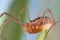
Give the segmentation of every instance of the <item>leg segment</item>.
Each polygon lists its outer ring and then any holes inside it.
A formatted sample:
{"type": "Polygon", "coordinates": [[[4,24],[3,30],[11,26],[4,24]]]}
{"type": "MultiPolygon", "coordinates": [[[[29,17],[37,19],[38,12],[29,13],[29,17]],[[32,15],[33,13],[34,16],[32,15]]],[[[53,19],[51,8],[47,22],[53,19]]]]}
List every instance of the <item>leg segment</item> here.
{"type": "MultiPolygon", "coordinates": [[[[27,9],[27,4],[25,4],[21,11],[19,12],[18,19],[20,19],[23,14],[24,10],[27,9]]],[[[25,40],[27,40],[26,37],[25,33],[23,32],[24,33],[25,40]]],[[[30,20],[29,14],[27,13],[28,14],[28,18],[29,18],[28,20],[30,20]]],[[[24,30],[23,30],[24,31],[24,30]]]]}
{"type": "Polygon", "coordinates": [[[26,3],[19,13],[18,17],[21,17],[23,13],[26,8],[26,3]]]}
{"type": "Polygon", "coordinates": [[[0,28],[1,31],[4,27],[9,21],[9,19],[6,19],[2,24],[0,28]]]}
{"type": "MultiPolygon", "coordinates": [[[[8,16],[14,21],[23,26],[23,23],[18,20],[19,19],[14,18],[11,14],[5,12],[1,14],[0,17],[1,18],[4,14],[8,16]]],[[[21,17],[23,12],[26,8],[27,5],[24,6],[24,7],[20,12],[18,16],[19,17],[21,17]]],[[[2,26],[6,24],[6,20],[2,25],[2,26]]],[[[26,37],[24,32],[24,34],[25,40],[26,40],[26,37]]],[[[0,28],[1,30],[2,28],[3,27],[0,28]]],[[[3,36],[2,38],[4,39],[3,36]]],[[[23,28],[23,27],[22,26],[22,28],[23,28]]]]}
{"type": "MultiPolygon", "coordinates": [[[[44,5],[47,1],[47,0],[44,0],[44,4],[43,2],[41,10],[42,8],[43,10],[44,5]]],[[[46,7],[47,9],[50,3],[50,0],[48,0],[48,4],[47,5],[46,7]]],[[[40,16],[40,13],[37,15],[40,16]]],[[[40,10],[40,12],[41,12],[41,11],[40,10]]]]}
{"type": "Polygon", "coordinates": [[[14,21],[21,25],[23,24],[17,19],[15,18],[10,14],[5,12],[1,14],[0,17],[1,18],[4,14],[8,16],[14,21]]]}
{"type": "Polygon", "coordinates": [[[55,25],[59,22],[60,22],[60,18],[57,22],[53,23],[53,24],[48,31],[47,31],[43,40],[45,40],[47,35],[48,35],[49,32],[53,27],[55,25]]]}
{"type": "MultiPolygon", "coordinates": [[[[4,27],[9,21],[9,19],[6,19],[2,24],[0,27],[0,28],[1,33],[4,27]]],[[[5,38],[1,35],[0,34],[1,39],[6,40],[6,38],[5,38]]]]}
{"type": "Polygon", "coordinates": [[[48,8],[47,8],[43,15],[43,17],[45,17],[47,12],[49,12],[52,18],[53,22],[55,22],[55,20],[51,10],[48,8]]]}
{"type": "MultiPolygon", "coordinates": [[[[48,0],[44,0],[42,5],[41,8],[42,9],[43,9],[45,4],[47,1],[48,0]]],[[[38,18],[40,16],[41,12],[41,10],[38,14],[38,18]]]]}
{"type": "MultiPolygon", "coordinates": [[[[20,12],[18,16],[18,19],[22,16],[25,9],[27,10],[28,6],[27,8],[27,4],[26,3],[20,12]]],[[[30,19],[30,17],[28,12],[27,11],[28,19],[29,21],[30,19]]]]}
{"type": "Polygon", "coordinates": [[[48,3],[46,8],[48,8],[49,4],[50,4],[50,0],[48,0],[48,3]]]}
{"type": "MultiPolygon", "coordinates": [[[[18,19],[14,18],[11,14],[5,12],[1,14],[0,17],[1,18],[4,14],[8,16],[14,21],[23,26],[23,25],[18,19]]],[[[5,21],[4,22],[0,28],[1,30],[7,22],[7,20],[5,21]]],[[[5,40],[5,38],[4,37],[0,37],[3,38],[5,40]]],[[[26,38],[24,39],[26,40],[26,38]]],[[[22,28],[23,28],[23,27],[22,26],[22,28]]],[[[24,35],[25,37],[25,34],[24,35]]]]}

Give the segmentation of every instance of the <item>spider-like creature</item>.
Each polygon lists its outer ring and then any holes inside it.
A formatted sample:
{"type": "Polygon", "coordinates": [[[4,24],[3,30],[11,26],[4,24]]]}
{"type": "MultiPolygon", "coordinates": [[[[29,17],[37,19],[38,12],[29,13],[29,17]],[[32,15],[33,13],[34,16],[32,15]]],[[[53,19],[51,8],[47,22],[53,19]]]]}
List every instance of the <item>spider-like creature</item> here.
{"type": "MultiPolygon", "coordinates": [[[[13,17],[12,15],[6,12],[4,12],[0,15],[0,19],[4,14],[10,17],[13,21],[17,22],[19,24],[24,26],[23,29],[26,32],[30,33],[31,34],[37,33],[40,32],[43,28],[49,29],[50,26],[55,22],[54,17],[51,10],[47,6],[46,10],[41,17],[38,17],[35,19],[34,20],[30,20],[30,17],[28,16],[29,22],[27,22],[26,24],[24,24],[16,18],[13,17]],[[52,18],[46,16],[46,13],[49,12],[49,14],[51,15],[52,18]],[[46,27],[46,26],[48,26],[46,27]]],[[[22,10],[20,11],[19,17],[20,15],[22,15],[22,14],[24,10],[27,9],[27,4],[25,4],[25,6],[22,8],[22,10]]],[[[6,23],[6,19],[4,23],[6,23]]],[[[28,14],[29,15],[29,14],[28,14]]],[[[8,20],[8,19],[7,19],[8,20]]],[[[0,29],[1,29],[1,28],[0,29]]]]}
{"type": "MultiPolygon", "coordinates": [[[[31,34],[39,33],[40,32],[44,29],[45,29],[49,30],[50,28],[53,24],[54,23],[55,24],[56,23],[53,15],[51,9],[50,10],[47,6],[46,9],[46,10],[41,17],[37,17],[36,19],[32,20],[31,21],[28,13],[28,16],[29,22],[28,22],[25,24],[24,24],[16,18],[15,18],[10,14],[6,12],[4,12],[1,14],[0,15],[0,19],[4,14],[8,16],[14,21],[19,24],[23,26],[23,30],[28,33],[31,34]],[[50,14],[52,18],[46,16],[47,12],[49,12],[49,14],[50,14]]],[[[27,8],[27,4],[25,4],[25,5],[20,12],[19,16],[20,15],[22,15],[23,11],[27,8]]],[[[9,20],[10,19],[6,19],[3,23],[5,25],[9,20]]],[[[0,29],[2,29],[3,25],[1,28],[0,26],[0,29]]],[[[49,2],[49,1],[48,0],[48,2],[49,2]]]]}

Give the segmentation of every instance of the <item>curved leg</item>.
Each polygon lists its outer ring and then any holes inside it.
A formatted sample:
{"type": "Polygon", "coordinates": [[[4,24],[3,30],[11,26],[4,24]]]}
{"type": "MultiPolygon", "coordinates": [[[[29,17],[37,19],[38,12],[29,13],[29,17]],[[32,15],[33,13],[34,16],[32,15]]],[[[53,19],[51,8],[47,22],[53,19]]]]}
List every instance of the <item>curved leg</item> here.
{"type": "MultiPolygon", "coordinates": [[[[4,14],[8,16],[14,21],[19,24],[23,26],[23,25],[18,19],[14,18],[11,14],[5,12],[1,14],[0,17],[1,18],[4,14]]],[[[2,28],[2,26],[6,24],[8,21],[4,21],[4,22],[0,28],[1,30],[2,28]]],[[[25,34],[24,32],[24,36],[25,38],[25,34]]],[[[26,38],[24,39],[26,40],[26,38]]],[[[22,26],[22,28],[23,28],[23,27],[22,26]]]]}
{"type": "Polygon", "coordinates": [[[1,18],[4,14],[8,16],[14,21],[21,25],[24,23],[21,23],[18,19],[14,18],[11,14],[5,12],[1,14],[0,17],[1,18]]]}
{"type": "MultiPolygon", "coordinates": [[[[17,19],[12,16],[11,14],[5,12],[1,14],[0,17],[1,18],[4,14],[8,16],[14,21],[23,26],[23,23],[17,19]]],[[[26,4],[20,12],[18,16],[19,17],[21,17],[23,12],[27,7],[27,6],[26,4]]],[[[24,32],[24,34],[25,40],[26,40],[26,37],[24,32]]],[[[29,15],[29,14],[28,13],[28,15],[29,15]]],[[[29,18],[29,17],[28,16],[28,18],[29,18]]],[[[1,29],[2,29],[2,28],[1,27],[1,29]]]]}
{"type": "MultiPolygon", "coordinates": [[[[0,17],[1,18],[4,14],[8,16],[14,21],[23,26],[23,23],[17,19],[12,16],[11,14],[5,12],[1,14],[0,17]]],[[[18,16],[19,17],[21,17],[23,12],[27,7],[25,6],[27,6],[26,4],[20,12],[18,16]]],[[[4,27],[3,25],[5,25],[7,21],[4,21],[4,22],[1,27],[0,28],[1,30],[3,26],[4,27]]],[[[25,40],[26,40],[26,37],[24,32],[24,34],[25,40]]],[[[28,18],[29,18],[29,17],[28,16],[28,18]]]]}
{"type": "Polygon", "coordinates": [[[43,40],[45,40],[47,35],[48,35],[49,32],[53,27],[55,25],[59,22],[60,22],[60,18],[57,22],[53,23],[53,24],[48,31],[47,31],[43,40]]]}
{"type": "Polygon", "coordinates": [[[26,8],[26,3],[19,13],[18,17],[21,17],[23,13],[26,8]]]}
{"type": "MultiPolygon", "coordinates": [[[[43,9],[45,4],[47,0],[44,0],[42,5],[41,8],[42,9],[43,9]]],[[[41,11],[38,13],[38,17],[40,17],[41,11]]]]}
{"type": "MultiPolygon", "coordinates": [[[[43,9],[45,3],[47,2],[47,0],[44,0],[44,3],[42,4],[42,8],[41,9],[43,9]]],[[[50,0],[48,0],[48,3],[46,8],[48,8],[49,5],[50,3],[50,0]]],[[[40,13],[38,14],[38,17],[40,16],[40,13]]],[[[41,12],[41,11],[40,11],[41,12]]]]}
{"type": "MultiPolygon", "coordinates": [[[[27,10],[27,5],[26,3],[19,13],[18,18],[19,20],[23,14],[23,13],[25,10],[26,8],[27,10]]],[[[26,37],[25,33],[24,33],[24,29],[23,32],[25,39],[26,40],[27,40],[26,37]]],[[[30,19],[29,14],[27,12],[28,18],[29,21],[30,19]]]]}
{"type": "MultiPolygon", "coordinates": [[[[0,19],[4,14],[10,17],[11,19],[19,24],[23,24],[22,23],[11,15],[5,12],[4,13],[0,15],[0,19]]],[[[6,19],[2,24],[0,27],[0,31],[2,31],[2,30],[7,23],[8,21],[9,23],[9,19],[6,19]]],[[[7,39],[5,38],[4,38],[1,34],[0,37],[5,40],[7,39]]]]}
{"type": "Polygon", "coordinates": [[[49,4],[50,4],[50,0],[48,0],[48,3],[46,8],[48,8],[49,4]]]}
{"type": "Polygon", "coordinates": [[[51,10],[48,8],[47,8],[43,15],[45,17],[47,12],[49,12],[50,16],[51,15],[53,22],[55,22],[55,20],[51,10]]]}
{"type": "Polygon", "coordinates": [[[52,27],[56,25],[56,23],[57,23],[59,22],[55,22],[55,20],[51,10],[48,8],[47,8],[43,15],[44,19],[45,17],[47,12],[49,12],[52,18],[53,22],[53,24],[48,31],[47,31],[45,36],[43,40],[45,40],[47,36],[49,31],[50,31],[52,27]]]}
{"type": "MultiPolygon", "coordinates": [[[[19,13],[18,18],[18,19],[22,16],[24,11],[27,10],[28,11],[27,7],[28,9],[28,7],[26,3],[19,13]]],[[[28,20],[30,20],[30,16],[28,12],[27,13],[28,20]]]]}
{"type": "MultiPolygon", "coordinates": [[[[2,31],[4,27],[9,21],[8,17],[2,24],[0,27],[0,31],[2,31]]],[[[1,35],[0,34],[1,39],[8,40],[5,38],[1,35]]]]}
{"type": "Polygon", "coordinates": [[[7,18],[2,24],[0,27],[0,30],[2,30],[7,23],[8,23],[10,19],[7,18]]]}

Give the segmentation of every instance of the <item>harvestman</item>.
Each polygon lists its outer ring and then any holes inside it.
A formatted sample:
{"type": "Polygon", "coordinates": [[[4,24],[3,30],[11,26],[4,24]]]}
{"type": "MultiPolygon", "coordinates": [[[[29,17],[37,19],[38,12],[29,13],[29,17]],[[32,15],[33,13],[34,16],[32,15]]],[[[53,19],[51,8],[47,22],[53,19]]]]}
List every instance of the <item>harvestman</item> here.
{"type": "MultiPolygon", "coordinates": [[[[24,31],[29,33],[32,34],[37,33],[41,31],[42,31],[43,28],[47,28],[46,29],[48,28],[53,24],[54,18],[50,9],[48,7],[47,9],[44,13],[42,17],[39,17],[31,21],[30,21],[23,25],[23,23],[17,19],[15,18],[10,14],[5,12],[0,15],[0,19],[4,14],[8,16],[14,21],[23,26],[24,26],[23,29],[24,31]],[[48,17],[45,16],[47,11],[48,12],[51,14],[52,18],[52,19],[48,17]],[[48,27],[44,26],[46,25],[50,26],[48,27]]],[[[26,4],[22,10],[21,11],[20,13],[21,15],[26,8],[26,4]]],[[[7,23],[6,19],[2,25],[6,24],[7,23]]],[[[2,28],[3,27],[0,28],[1,30],[2,28]]]]}
{"type": "MultiPolygon", "coordinates": [[[[51,23],[52,25],[54,21],[55,21],[51,10],[48,8],[47,9],[44,13],[42,17],[39,17],[33,20],[31,20],[25,24],[22,23],[22,22],[15,18],[10,14],[5,12],[0,15],[1,18],[4,14],[10,17],[11,19],[19,24],[25,26],[23,28],[25,32],[27,32],[31,34],[37,33],[41,31],[44,27],[45,25],[50,25],[51,27],[51,23]],[[49,12],[52,18],[52,19],[44,15],[46,15],[46,12],[49,12]]],[[[26,8],[26,4],[25,7],[22,9],[20,14],[22,14],[25,8],[26,8]]],[[[45,27],[45,28],[46,28],[47,27],[45,27]]],[[[1,29],[1,28],[0,27],[0,29],[1,29]]]]}
{"type": "MultiPolygon", "coordinates": [[[[41,17],[38,17],[36,19],[33,20],[30,20],[30,17],[28,16],[29,22],[27,22],[26,24],[24,24],[19,19],[14,18],[11,14],[5,12],[0,15],[0,19],[4,14],[10,17],[12,20],[21,25],[24,26],[22,27],[25,32],[29,33],[29,34],[35,34],[35,33],[38,33],[43,30],[44,28],[49,30],[53,24],[53,23],[56,24],[57,22],[56,23],[53,16],[52,11],[47,7],[46,10],[41,17]],[[46,16],[46,13],[49,12],[52,18],[50,18],[46,16]]],[[[20,12],[19,16],[21,17],[20,15],[22,15],[23,12],[27,8],[27,5],[26,4],[20,12]]],[[[7,19],[8,21],[5,20],[2,25],[5,25],[9,21],[9,19],[7,19]]],[[[0,31],[3,27],[2,26],[0,27],[0,31]]],[[[29,14],[28,14],[29,15],[29,14]]]]}

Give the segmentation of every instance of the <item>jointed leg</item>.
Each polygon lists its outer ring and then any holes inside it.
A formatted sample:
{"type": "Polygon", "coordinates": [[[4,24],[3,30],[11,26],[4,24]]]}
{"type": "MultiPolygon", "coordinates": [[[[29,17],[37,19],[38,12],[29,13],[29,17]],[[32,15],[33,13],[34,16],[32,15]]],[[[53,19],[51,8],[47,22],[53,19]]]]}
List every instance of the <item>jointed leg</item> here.
{"type": "MultiPolygon", "coordinates": [[[[0,28],[1,33],[4,27],[9,21],[9,19],[6,19],[2,24],[0,27],[0,28]]],[[[1,35],[0,34],[0,38],[6,40],[6,38],[5,38],[1,35]]]]}
{"type": "MultiPolygon", "coordinates": [[[[44,3],[42,5],[42,10],[44,6],[44,5],[47,1],[47,0],[44,0],[44,3]]],[[[50,3],[50,0],[48,0],[48,2],[47,6],[46,7],[47,9],[50,3]]],[[[40,16],[40,13],[37,15],[40,16]]],[[[41,12],[41,11],[40,10],[40,12],[41,12]]]]}
{"type": "MultiPolygon", "coordinates": [[[[18,16],[18,19],[20,19],[23,14],[23,13],[25,11],[25,9],[27,9],[27,4],[26,3],[20,12],[18,16]]],[[[27,40],[26,37],[25,33],[23,32],[24,33],[25,40],[27,40]]],[[[28,20],[30,20],[29,14],[28,14],[28,17],[29,19],[28,20]]],[[[24,30],[23,30],[24,31],[24,30]]]]}
{"type": "MultiPolygon", "coordinates": [[[[55,22],[55,20],[52,12],[48,7],[48,6],[50,2],[50,0],[48,0],[48,4],[46,8],[46,10],[43,15],[43,17],[45,17],[47,12],[49,12],[49,13],[51,16],[54,24],[55,22]]],[[[55,26],[56,26],[56,25],[55,24],[55,26]]]]}
{"type": "MultiPolygon", "coordinates": [[[[47,0],[44,0],[43,5],[42,3],[41,9],[43,9],[45,4],[46,4],[47,0]]],[[[40,16],[41,12],[41,10],[38,14],[38,18],[40,16]]]]}
{"type": "Polygon", "coordinates": [[[48,0],[48,3],[46,8],[48,8],[49,4],[50,4],[50,0],[48,0]]]}
{"type": "Polygon", "coordinates": [[[53,22],[55,22],[55,20],[51,10],[48,8],[47,8],[43,15],[45,17],[47,12],[49,12],[50,16],[51,15],[53,22]]]}
{"type": "Polygon", "coordinates": [[[2,24],[0,27],[0,29],[1,31],[4,27],[9,21],[8,17],[2,24]]]}
{"type": "MultiPolygon", "coordinates": [[[[27,8],[27,4],[26,3],[20,12],[18,16],[19,19],[21,16],[22,16],[25,9],[27,10],[28,6],[27,8]]],[[[29,21],[30,19],[29,12],[28,14],[27,12],[28,18],[29,21]]]]}
{"type": "Polygon", "coordinates": [[[55,25],[59,22],[60,22],[60,18],[57,22],[53,23],[53,24],[48,31],[47,31],[43,40],[45,40],[46,37],[49,32],[53,27],[55,25]]]}
{"type": "Polygon", "coordinates": [[[30,20],[30,15],[27,10],[27,15],[29,22],[30,20]]]}
{"type": "MultiPolygon", "coordinates": [[[[23,26],[23,23],[17,19],[12,16],[11,14],[5,12],[1,14],[0,17],[1,18],[4,14],[8,16],[14,21],[23,26]]],[[[21,11],[19,15],[20,16],[22,16],[22,14],[25,8],[26,8],[26,4],[25,6],[21,11]]],[[[2,26],[3,26],[3,24],[5,25],[7,23],[3,23],[2,26]]],[[[2,27],[0,28],[1,30],[2,28],[2,27]]],[[[26,38],[24,39],[26,40],[26,38]]],[[[5,22],[6,22],[6,21],[5,20],[5,22]]],[[[23,28],[23,27],[22,26],[22,28],[23,28]]],[[[25,34],[24,35],[25,37],[25,34]]]]}
{"type": "Polygon", "coordinates": [[[21,17],[23,13],[26,8],[26,3],[19,13],[18,17],[21,17]]]}
{"type": "Polygon", "coordinates": [[[8,16],[14,21],[21,25],[24,23],[21,23],[18,19],[14,18],[11,14],[5,12],[1,14],[0,17],[1,18],[4,14],[8,16]]]}
{"type": "MultiPolygon", "coordinates": [[[[17,19],[12,16],[12,15],[5,12],[1,14],[0,17],[1,18],[4,14],[8,16],[14,21],[23,26],[23,24],[17,19]]],[[[0,28],[1,30],[4,26],[8,21],[7,21],[8,19],[5,21],[4,22],[0,28]]],[[[4,37],[1,38],[6,39],[4,37]]],[[[22,26],[22,28],[23,28],[23,27],[22,26]]],[[[24,33],[24,35],[25,35],[25,34],[24,33]]],[[[0,34],[0,36],[1,36],[1,35],[0,34]]]]}
{"type": "MultiPolygon", "coordinates": [[[[14,21],[23,26],[23,24],[17,19],[12,16],[12,15],[5,12],[1,14],[0,17],[1,18],[4,14],[8,16],[14,21]]],[[[2,29],[3,24],[5,25],[7,21],[6,20],[2,25],[0,29],[2,29]]],[[[23,27],[22,26],[22,28],[23,28],[23,27]]],[[[24,35],[25,37],[25,34],[24,35]]]]}

